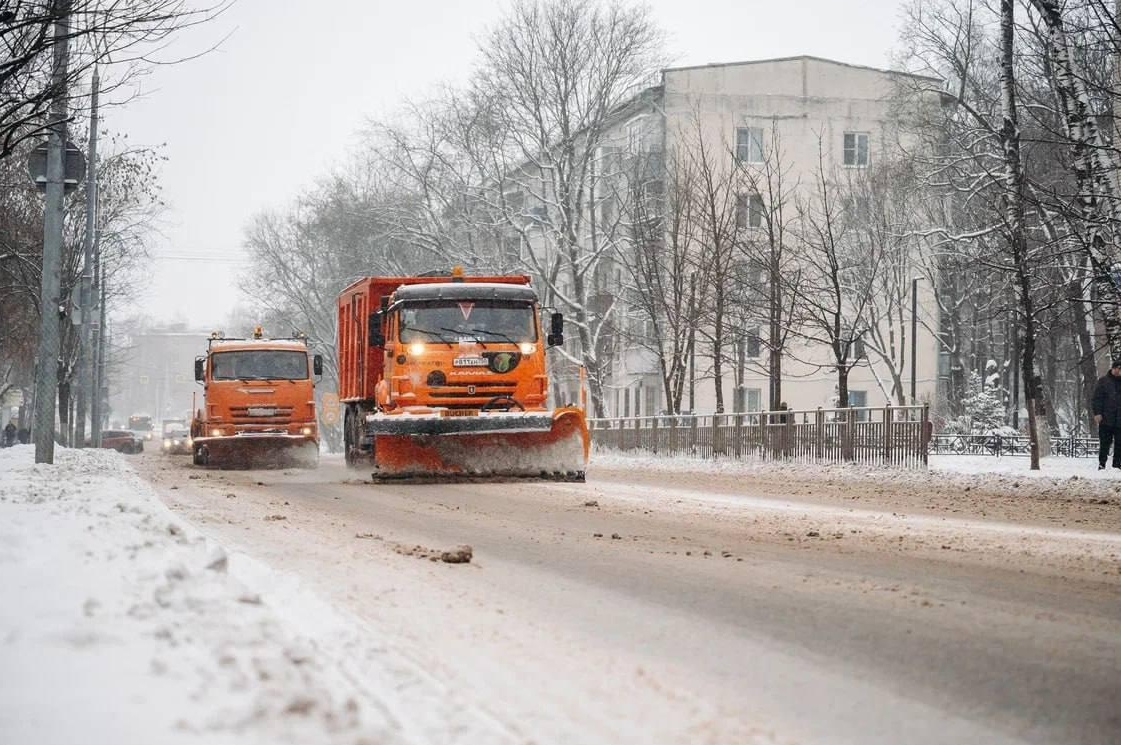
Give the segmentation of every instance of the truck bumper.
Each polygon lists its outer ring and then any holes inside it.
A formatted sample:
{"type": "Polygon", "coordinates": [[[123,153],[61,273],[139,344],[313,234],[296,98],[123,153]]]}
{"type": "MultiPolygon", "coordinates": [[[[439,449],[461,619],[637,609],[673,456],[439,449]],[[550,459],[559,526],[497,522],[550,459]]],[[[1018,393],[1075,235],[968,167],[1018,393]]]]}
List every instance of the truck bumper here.
{"type": "Polygon", "coordinates": [[[275,458],[284,459],[297,451],[313,451],[318,455],[318,440],[313,436],[273,432],[246,432],[233,435],[194,438],[193,445],[197,464],[212,464],[248,465],[260,462],[267,462],[275,458]]]}

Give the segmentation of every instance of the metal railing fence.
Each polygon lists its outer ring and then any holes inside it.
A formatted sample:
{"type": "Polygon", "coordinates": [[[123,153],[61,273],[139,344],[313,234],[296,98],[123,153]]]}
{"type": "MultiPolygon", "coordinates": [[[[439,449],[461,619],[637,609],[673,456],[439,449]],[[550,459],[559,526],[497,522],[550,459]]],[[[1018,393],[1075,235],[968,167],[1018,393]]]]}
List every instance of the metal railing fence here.
{"type": "Polygon", "coordinates": [[[626,452],[636,451],[710,459],[765,460],[830,463],[841,462],[900,466],[921,468],[927,465],[930,437],[929,406],[922,405],[774,411],[703,415],[666,415],[588,420],[594,445],[626,452]]]}
{"type": "MultiPolygon", "coordinates": [[[[1027,456],[1029,456],[1029,439],[1028,435],[938,433],[933,435],[929,450],[930,454],[949,455],[1027,456]]],[[[1051,456],[1088,458],[1098,456],[1098,442],[1096,438],[1074,435],[1062,437],[1052,436],[1050,443],[1051,456]]]]}

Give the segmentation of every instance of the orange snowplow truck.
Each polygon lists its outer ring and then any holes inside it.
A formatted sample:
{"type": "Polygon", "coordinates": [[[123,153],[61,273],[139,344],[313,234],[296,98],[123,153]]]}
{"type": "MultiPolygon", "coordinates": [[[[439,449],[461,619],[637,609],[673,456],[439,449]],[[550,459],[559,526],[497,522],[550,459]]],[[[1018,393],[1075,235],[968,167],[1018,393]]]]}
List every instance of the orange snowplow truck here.
{"type": "Polygon", "coordinates": [[[373,464],[375,477],[476,476],[520,476],[583,482],[590,442],[583,409],[573,406],[549,409],[545,349],[563,343],[563,316],[551,314],[549,332],[543,335],[538,298],[526,276],[465,276],[458,267],[450,275],[414,277],[367,277],[350,284],[338,297],[339,396],[345,404],[344,434],[346,461],[353,466],[373,464]]]}
{"type": "Polygon", "coordinates": [[[319,437],[316,417],[313,376],[322,375],[321,355],[310,356],[303,336],[284,339],[265,338],[259,325],[250,339],[225,338],[217,331],[209,337],[207,354],[195,359],[195,379],[204,385],[202,407],[194,406],[190,430],[195,465],[222,465],[243,466],[260,463],[292,464],[313,467],[318,463],[319,437]]]}

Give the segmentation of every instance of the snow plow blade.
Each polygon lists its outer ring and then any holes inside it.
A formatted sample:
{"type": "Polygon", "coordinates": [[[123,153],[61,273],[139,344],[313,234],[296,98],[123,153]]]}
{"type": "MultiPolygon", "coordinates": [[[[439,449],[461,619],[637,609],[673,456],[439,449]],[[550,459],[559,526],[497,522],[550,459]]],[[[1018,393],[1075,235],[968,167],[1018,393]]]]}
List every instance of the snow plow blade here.
{"type": "Polygon", "coordinates": [[[534,478],[565,481],[583,481],[588,457],[589,436],[583,411],[572,406],[548,412],[500,412],[463,416],[433,414],[374,414],[367,417],[368,432],[374,440],[375,479],[446,478],[534,478]]]}
{"type": "Polygon", "coordinates": [[[195,438],[193,442],[194,463],[198,465],[237,468],[272,467],[314,467],[318,461],[318,445],[315,441],[303,436],[275,433],[241,433],[237,435],[195,438]]]}

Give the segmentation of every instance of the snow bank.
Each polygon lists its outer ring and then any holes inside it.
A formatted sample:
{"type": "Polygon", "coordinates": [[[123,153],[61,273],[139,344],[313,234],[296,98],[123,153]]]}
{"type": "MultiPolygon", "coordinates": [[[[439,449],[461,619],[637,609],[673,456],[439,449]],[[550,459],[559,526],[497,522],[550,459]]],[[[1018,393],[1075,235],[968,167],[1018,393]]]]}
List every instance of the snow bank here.
{"type": "Polygon", "coordinates": [[[1015,490],[1017,494],[1094,499],[1116,497],[1121,491],[1121,470],[1109,468],[1098,472],[1095,459],[1049,457],[1043,460],[1040,471],[1031,471],[1028,458],[1015,457],[931,455],[929,470],[893,468],[875,465],[853,464],[813,464],[767,461],[741,461],[729,459],[706,460],[676,456],[663,456],[650,453],[627,453],[599,448],[593,453],[588,472],[594,475],[597,468],[614,470],[638,468],[649,471],[719,474],[734,476],[789,477],[796,479],[814,478],[883,484],[932,486],[932,481],[947,488],[976,489],[1005,493],[1015,490]]]}
{"type": "Polygon", "coordinates": [[[391,743],[408,741],[379,695],[393,687],[371,690],[367,680],[361,685],[310,637],[295,631],[260,595],[274,578],[264,567],[253,567],[254,587],[230,572],[231,561],[222,548],[176,518],[116,452],[59,449],[55,466],[35,466],[31,445],[0,450],[0,737],[3,744],[144,743],[391,743]]]}

